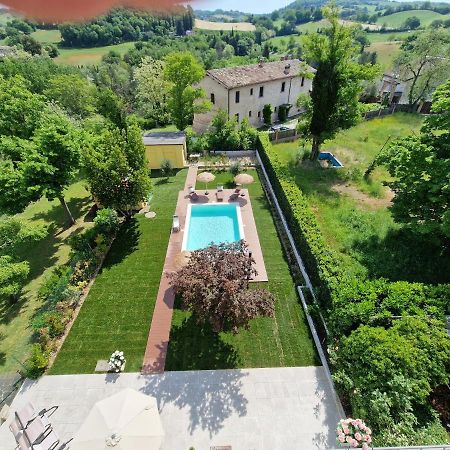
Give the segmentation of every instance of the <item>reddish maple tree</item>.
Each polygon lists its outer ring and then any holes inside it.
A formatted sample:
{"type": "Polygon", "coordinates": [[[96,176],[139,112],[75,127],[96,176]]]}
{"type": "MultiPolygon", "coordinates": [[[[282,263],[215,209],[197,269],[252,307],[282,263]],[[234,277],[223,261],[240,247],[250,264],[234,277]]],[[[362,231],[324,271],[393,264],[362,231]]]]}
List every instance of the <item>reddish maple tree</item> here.
{"type": "Polygon", "coordinates": [[[272,293],[264,289],[250,289],[249,284],[250,279],[257,274],[253,259],[249,254],[248,248],[244,241],[231,244],[213,245],[205,249],[193,252],[187,265],[181,269],[169,275],[170,282],[176,294],[180,296],[184,307],[191,311],[199,324],[209,323],[214,332],[229,331],[235,333],[241,328],[248,328],[249,320],[262,316],[271,318],[274,314],[274,305],[275,299],[272,293]]]}

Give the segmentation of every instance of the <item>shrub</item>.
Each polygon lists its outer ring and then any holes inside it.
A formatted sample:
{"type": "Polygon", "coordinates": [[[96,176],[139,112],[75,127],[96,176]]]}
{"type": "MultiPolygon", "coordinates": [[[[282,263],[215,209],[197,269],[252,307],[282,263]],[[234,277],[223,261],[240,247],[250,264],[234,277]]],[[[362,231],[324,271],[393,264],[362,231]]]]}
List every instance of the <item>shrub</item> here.
{"type": "Polygon", "coordinates": [[[105,208],[99,210],[94,220],[95,228],[98,233],[108,237],[114,236],[118,230],[120,226],[120,221],[117,212],[114,210],[109,208],[105,208]]]}
{"type": "Polygon", "coordinates": [[[238,161],[234,161],[230,166],[228,170],[233,176],[237,176],[242,170],[241,163],[238,161]]]}
{"type": "Polygon", "coordinates": [[[39,344],[34,344],[32,348],[31,355],[26,364],[27,374],[28,377],[34,379],[39,377],[44,371],[47,367],[49,363],[49,353],[39,344]]]}
{"type": "Polygon", "coordinates": [[[50,338],[60,337],[65,331],[65,326],[63,314],[59,312],[55,311],[47,311],[36,316],[32,324],[34,329],[38,331],[44,328],[48,330],[50,338]]]}
{"type": "Polygon", "coordinates": [[[268,126],[270,126],[272,123],[272,116],[273,110],[272,105],[268,104],[266,104],[263,109],[263,114],[264,124],[268,126]]]}
{"type": "Polygon", "coordinates": [[[169,159],[163,159],[161,162],[160,167],[161,175],[168,178],[172,172],[173,169],[172,164],[169,159]]]}
{"type": "Polygon", "coordinates": [[[38,298],[43,301],[48,303],[55,304],[70,297],[69,291],[70,287],[69,285],[72,274],[72,269],[68,266],[58,266],[45,278],[38,291],[38,298]]]}

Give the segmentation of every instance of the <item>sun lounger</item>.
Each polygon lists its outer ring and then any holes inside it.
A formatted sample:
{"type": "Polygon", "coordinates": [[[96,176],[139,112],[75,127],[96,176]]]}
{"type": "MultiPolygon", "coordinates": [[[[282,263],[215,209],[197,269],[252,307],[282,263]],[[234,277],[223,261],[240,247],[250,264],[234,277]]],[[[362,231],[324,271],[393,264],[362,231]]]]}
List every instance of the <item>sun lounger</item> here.
{"type": "Polygon", "coordinates": [[[188,189],[188,194],[190,195],[194,193],[195,191],[194,187],[193,186],[189,186],[188,189]]]}
{"type": "Polygon", "coordinates": [[[223,191],[224,189],[223,185],[218,185],[217,187],[217,191],[223,191]]]}
{"type": "Polygon", "coordinates": [[[175,232],[181,231],[180,230],[180,226],[179,217],[176,215],[173,216],[172,231],[175,232]]]}
{"type": "Polygon", "coordinates": [[[223,201],[224,197],[224,193],[223,190],[218,190],[216,193],[216,197],[219,202],[223,201]]]}
{"type": "Polygon", "coordinates": [[[41,441],[36,444],[35,443],[32,447],[33,450],[55,450],[59,444],[60,440],[57,434],[52,430],[41,440],[41,441]]]}
{"type": "Polygon", "coordinates": [[[39,438],[37,442],[31,444],[26,435],[22,435],[17,441],[17,448],[20,450],[54,450],[59,446],[60,440],[58,436],[53,429],[49,429],[48,431],[39,438]]]}

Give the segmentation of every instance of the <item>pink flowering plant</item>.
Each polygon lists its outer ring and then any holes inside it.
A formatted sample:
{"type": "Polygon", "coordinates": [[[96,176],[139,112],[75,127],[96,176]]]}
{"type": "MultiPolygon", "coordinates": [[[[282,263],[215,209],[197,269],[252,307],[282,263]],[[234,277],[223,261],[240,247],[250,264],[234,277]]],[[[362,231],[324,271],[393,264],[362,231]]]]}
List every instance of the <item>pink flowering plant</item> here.
{"type": "Polygon", "coordinates": [[[370,443],[373,441],[371,436],[372,432],[370,428],[360,419],[355,419],[349,418],[347,419],[342,419],[338,424],[336,432],[338,442],[343,446],[351,448],[361,448],[364,450],[370,450],[370,443]]]}

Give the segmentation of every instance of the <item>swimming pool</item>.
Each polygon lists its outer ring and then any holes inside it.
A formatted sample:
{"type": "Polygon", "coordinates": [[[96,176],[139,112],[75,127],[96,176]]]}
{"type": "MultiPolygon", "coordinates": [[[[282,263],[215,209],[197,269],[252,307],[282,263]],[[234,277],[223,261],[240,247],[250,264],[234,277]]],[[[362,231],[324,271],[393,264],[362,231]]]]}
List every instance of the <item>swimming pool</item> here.
{"type": "Polygon", "coordinates": [[[243,228],[241,214],[239,207],[236,203],[231,203],[227,204],[218,204],[196,205],[189,204],[187,213],[185,231],[183,241],[182,250],[193,251],[208,247],[212,243],[216,244],[236,242],[244,238],[243,228]]]}

